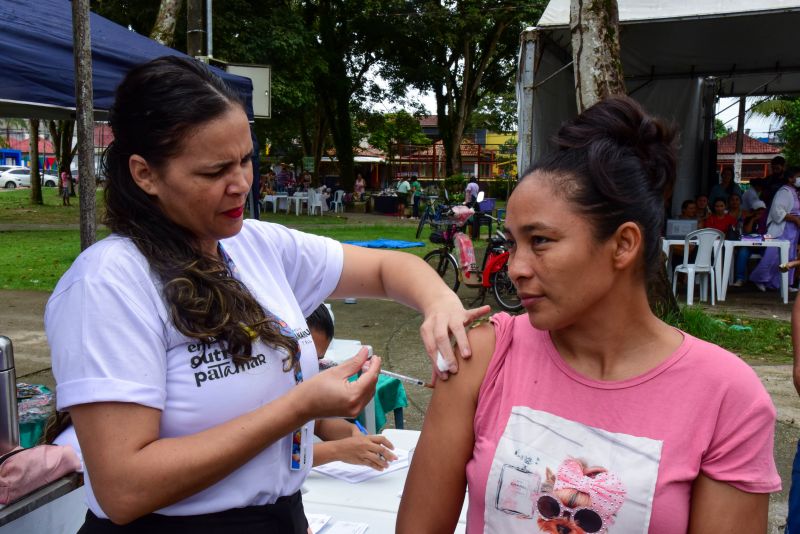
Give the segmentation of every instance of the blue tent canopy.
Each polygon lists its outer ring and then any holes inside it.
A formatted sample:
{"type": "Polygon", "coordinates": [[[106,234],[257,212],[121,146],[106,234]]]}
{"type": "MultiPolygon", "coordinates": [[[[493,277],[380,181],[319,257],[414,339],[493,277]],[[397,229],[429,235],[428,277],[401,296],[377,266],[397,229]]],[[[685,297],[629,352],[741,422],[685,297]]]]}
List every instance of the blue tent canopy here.
{"type": "MultiPolygon", "coordinates": [[[[75,108],[71,5],[70,0],[1,0],[0,5],[0,111],[0,117],[13,117],[55,119],[73,118],[75,108]]],[[[94,109],[96,118],[102,120],[113,102],[114,91],[124,75],[135,65],[166,55],[185,55],[92,13],[90,19],[92,52],[94,109]]],[[[252,102],[252,84],[249,78],[234,75],[213,67],[211,68],[244,97],[249,118],[253,119],[252,102]]]]}

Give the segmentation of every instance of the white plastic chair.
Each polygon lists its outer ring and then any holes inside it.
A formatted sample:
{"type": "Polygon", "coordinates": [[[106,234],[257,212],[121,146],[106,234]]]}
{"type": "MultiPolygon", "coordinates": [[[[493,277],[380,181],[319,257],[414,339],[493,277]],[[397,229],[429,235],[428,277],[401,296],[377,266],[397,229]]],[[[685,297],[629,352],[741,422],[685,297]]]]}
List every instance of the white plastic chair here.
{"type": "Polygon", "coordinates": [[[316,208],[318,208],[320,216],[322,215],[324,210],[324,200],[321,194],[311,188],[308,191],[308,200],[307,207],[309,215],[313,215],[316,208]]]}
{"type": "Polygon", "coordinates": [[[335,212],[343,211],[343,198],[345,194],[345,190],[337,190],[334,195],[334,198],[331,205],[332,210],[335,212]]]}
{"type": "Polygon", "coordinates": [[[701,301],[707,300],[709,282],[711,289],[711,304],[715,306],[716,290],[716,273],[715,269],[716,263],[721,257],[721,249],[725,240],[725,234],[717,229],[707,228],[689,232],[685,237],[683,264],[675,266],[672,282],[672,289],[676,297],[677,279],[677,273],[685,273],[687,277],[687,305],[693,305],[695,277],[699,276],[701,295],[701,301]],[[696,254],[694,263],[689,263],[690,245],[696,245],[696,254]]]}

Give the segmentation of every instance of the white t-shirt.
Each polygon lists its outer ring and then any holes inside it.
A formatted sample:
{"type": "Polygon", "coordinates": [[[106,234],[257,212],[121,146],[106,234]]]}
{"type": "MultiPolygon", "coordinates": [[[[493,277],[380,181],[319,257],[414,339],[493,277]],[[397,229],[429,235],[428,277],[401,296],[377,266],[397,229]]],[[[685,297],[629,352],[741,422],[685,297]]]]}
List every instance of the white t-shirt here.
{"type": "Polygon", "coordinates": [[[742,203],[741,208],[745,211],[752,211],[754,202],[760,199],[757,191],[752,186],[748,190],[743,193],[742,198],[742,203]]]}
{"type": "Polygon", "coordinates": [[[476,200],[479,190],[478,184],[474,182],[467,183],[465,190],[465,202],[470,202],[476,200]]]}
{"type": "MultiPolygon", "coordinates": [[[[214,344],[209,346],[178,333],[171,320],[160,291],[161,283],[135,245],[126,238],[112,235],[84,251],[60,280],[45,309],[45,327],[52,354],[59,410],[86,403],[112,401],[136,403],[161,410],[160,437],[174,437],[197,433],[254,410],[287,393],[295,385],[293,373],[282,371],[283,354],[259,341],[253,345],[254,359],[239,367],[214,344]]],[[[239,234],[221,242],[238,270],[236,275],[266,309],[288,324],[300,340],[302,373],[307,380],[319,372],[315,350],[304,318],[335,290],[343,268],[342,245],[330,239],[306,234],[273,224],[247,220],[239,234]]],[[[157,511],[167,515],[194,515],[274,502],[278,498],[298,491],[311,465],[311,456],[304,470],[289,470],[291,437],[287,435],[219,482],[190,497],[157,511]]],[[[105,517],[91,489],[91,473],[87,473],[86,485],[89,508],[100,517],[105,517]]],[[[313,421],[307,424],[308,436],[313,435],[313,421]]]]}

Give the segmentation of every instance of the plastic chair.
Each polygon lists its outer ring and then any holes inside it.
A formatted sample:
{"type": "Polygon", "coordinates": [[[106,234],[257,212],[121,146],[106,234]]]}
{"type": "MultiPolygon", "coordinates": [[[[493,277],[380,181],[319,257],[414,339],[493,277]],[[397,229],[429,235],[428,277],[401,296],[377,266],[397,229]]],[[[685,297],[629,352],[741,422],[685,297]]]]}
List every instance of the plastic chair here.
{"type": "Polygon", "coordinates": [[[322,215],[324,210],[324,204],[323,206],[324,198],[317,191],[313,189],[308,189],[308,200],[307,207],[309,215],[313,215],[315,208],[318,208],[320,216],[322,215]]]}
{"type": "Polygon", "coordinates": [[[687,277],[687,305],[693,305],[695,277],[699,275],[708,275],[700,277],[701,301],[707,300],[708,286],[710,281],[711,291],[711,304],[715,306],[716,290],[716,273],[715,269],[716,263],[721,257],[721,249],[725,239],[725,233],[715,229],[707,228],[689,232],[685,237],[683,264],[675,266],[672,282],[672,290],[676,297],[677,273],[685,273],[687,277]],[[694,263],[689,263],[690,245],[696,245],[696,254],[694,263]]]}
{"type": "Polygon", "coordinates": [[[334,195],[333,200],[331,204],[331,207],[334,212],[339,212],[339,211],[343,212],[343,198],[345,194],[345,190],[337,190],[334,195]]]}

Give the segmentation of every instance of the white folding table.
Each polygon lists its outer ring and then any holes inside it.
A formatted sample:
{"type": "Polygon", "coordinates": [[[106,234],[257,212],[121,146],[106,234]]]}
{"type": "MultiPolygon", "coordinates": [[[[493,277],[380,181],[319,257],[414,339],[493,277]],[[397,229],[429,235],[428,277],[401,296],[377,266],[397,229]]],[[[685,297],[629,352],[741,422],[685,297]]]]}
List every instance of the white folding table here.
{"type": "MultiPolygon", "coordinates": [[[[717,291],[719,301],[725,301],[729,280],[734,267],[734,252],[737,247],[776,247],[780,249],[780,263],[783,264],[789,261],[789,254],[790,242],[786,240],[752,240],[745,239],[741,240],[726,240],[724,243],[724,267],[721,280],[721,286],[717,291]]],[[[788,303],[788,272],[781,273],[781,294],[784,304],[788,303]]]]}
{"type": "MultiPolygon", "coordinates": [[[[402,469],[356,484],[346,482],[312,471],[304,484],[303,502],[306,513],[322,513],[332,516],[332,523],[336,520],[369,523],[368,533],[390,534],[395,532],[395,524],[401,496],[409,469],[402,469]]],[[[415,447],[420,435],[420,431],[388,429],[381,433],[397,447],[406,450],[411,450],[415,447]]],[[[467,504],[465,499],[455,532],[464,534],[466,526],[466,514],[467,504]]]]}
{"type": "Polygon", "coordinates": [[[278,209],[285,209],[280,206],[283,205],[288,213],[288,195],[284,194],[277,194],[273,195],[265,195],[262,200],[262,207],[265,207],[266,202],[271,202],[273,209],[273,213],[277,213],[278,209]]]}
{"type": "Polygon", "coordinates": [[[296,193],[293,195],[287,197],[288,201],[286,211],[287,215],[289,213],[293,204],[295,207],[295,211],[296,215],[301,215],[303,203],[308,203],[308,193],[296,193]]]}

